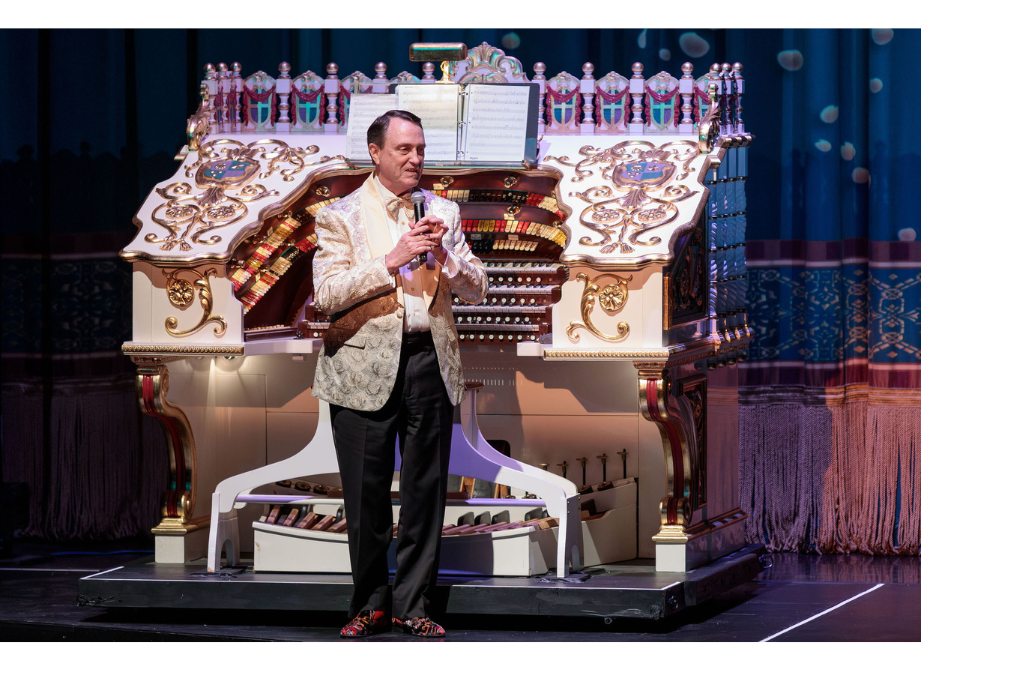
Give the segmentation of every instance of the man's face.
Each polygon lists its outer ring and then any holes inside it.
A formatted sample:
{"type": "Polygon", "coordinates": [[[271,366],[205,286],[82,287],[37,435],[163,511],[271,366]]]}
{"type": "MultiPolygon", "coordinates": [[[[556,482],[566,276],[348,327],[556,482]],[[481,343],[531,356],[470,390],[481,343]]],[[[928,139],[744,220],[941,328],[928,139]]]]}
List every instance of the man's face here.
{"type": "Polygon", "coordinates": [[[391,118],[384,138],[383,149],[371,142],[369,149],[372,158],[376,165],[379,179],[383,185],[396,195],[404,194],[418,185],[423,169],[425,142],[423,132],[420,126],[400,118],[391,118]]]}

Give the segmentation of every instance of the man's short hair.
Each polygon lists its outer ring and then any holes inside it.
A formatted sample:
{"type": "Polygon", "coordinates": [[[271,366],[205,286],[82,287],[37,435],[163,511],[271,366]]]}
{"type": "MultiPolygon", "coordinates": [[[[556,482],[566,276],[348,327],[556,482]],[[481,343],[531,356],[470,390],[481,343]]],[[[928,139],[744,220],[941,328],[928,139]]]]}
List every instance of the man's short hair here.
{"type": "Polygon", "coordinates": [[[389,110],[375,119],[367,131],[367,140],[368,146],[375,143],[379,149],[383,149],[384,145],[385,136],[392,118],[399,118],[410,122],[422,128],[421,118],[411,112],[404,110],[389,110]]]}

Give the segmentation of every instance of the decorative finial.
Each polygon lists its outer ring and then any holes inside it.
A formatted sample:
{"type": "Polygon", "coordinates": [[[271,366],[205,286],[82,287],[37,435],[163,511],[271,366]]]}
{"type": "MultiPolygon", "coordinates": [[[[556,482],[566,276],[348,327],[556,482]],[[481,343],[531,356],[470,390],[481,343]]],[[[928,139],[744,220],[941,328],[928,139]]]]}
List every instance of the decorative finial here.
{"type": "Polygon", "coordinates": [[[215,76],[215,66],[211,63],[207,63],[204,67],[205,74],[207,80],[212,80],[215,76]]]}
{"type": "Polygon", "coordinates": [[[326,70],[330,77],[336,78],[339,68],[337,64],[332,62],[327,65],[326,70]]]}
{"type": "Polygon", "coordinates": [[[242,67],[240,63],[241,62],[236,61],[231,64],[231,70],[236,74],[240,74],[242,67]]]}
{"type": "Polygon", "coordinates": [[[718,73],[720,70],[720,65],[717,63],[713,63],[710,68],[710,72],[714,73],[718,73]]]}
{"type": "Polygon", "coordinates": [[[693,64],[689,62],[682,63],[682,71],[685,76],[692,76],[693,68],[694,70],[693,64]]]}
{"type": "Polygon", "coordinates": [[[227,64],[222,62],[218,64],[218,70],[221,74],[225,74],[227,71],[227,64]]]}
{"type": "Polygon", "coordinates": [[[584,78],[587,79],[593,78],[592,74],[595,68],[593,64],[587,61],[582,67],[584,74],[584,78]]]}
{"type": "Polygon", "coordinates": [[[280,78],[289,78],[289,72],[292,66],[286,61],[279,63],[280,78]]]}
{"type": "Polygon", "coordinates": [[[533,65],[533,69],[535,73],[535,76],[539,77],[543,76],[546,69],[546,64],[542,62],[538,62],[533,65]]]}
{"type": "Polygon", "coordinates": [[[386,78],[386,73],[387,65],[383,62],[378,62],[375,66],[375,70],[377,78],[382,79],[386,78]]]}
{"type": "Polygon", "coordinates": [[[435,65],[431,62],[425,62],[422,69],[425,76],[433,76],[433,73],[435,69],[435,65]]]}
{"type": "Polygon", "coordinates": [[[733,64],[733,70],[734,74],[736,74],[741,73],[743,69],[743,65],[739,62],[737,62],[733,64]]]}
{"type": "Polygon", "coordinates": [[[632,64],[631,68],[633,72],[634,77],[642,76],[643,68],[644,68],[643,64],[639,62],[636,62],[632,64]]]}

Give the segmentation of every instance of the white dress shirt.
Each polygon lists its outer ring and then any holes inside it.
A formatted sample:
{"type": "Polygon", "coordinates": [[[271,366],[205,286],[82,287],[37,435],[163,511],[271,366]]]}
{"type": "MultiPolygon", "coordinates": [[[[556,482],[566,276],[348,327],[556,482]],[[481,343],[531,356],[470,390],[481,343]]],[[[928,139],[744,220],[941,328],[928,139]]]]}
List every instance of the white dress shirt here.
{"type": "MultiPolygon", "coordinates": [[[[402,285],[404,292],[404,304],[405,312],[403,318],[405,332],[417,332],[430,331],[427,310],[428,303],[424,301],[423,294],[425,287],[424,279],[429,277],[427,270],[438,267],[432,253],[427,252],[427,262],[423,263],[416,259],[401,267],[395,277],[402,285]]],[[[388,203],[397,198],[395,194],[381,184],[378,177],[374,175],[379,195],[384,205],[384,209],[393,244],[397,244],[402,234],[410,230],[408,223],[412,221],[411,211],[403,207],[398,210],[398,220],[391,217],[387,210],[388,203]]],[[[441,271],[445,276],[452,278],[458,274],[457,260],[449,254],[441,271]]]]}

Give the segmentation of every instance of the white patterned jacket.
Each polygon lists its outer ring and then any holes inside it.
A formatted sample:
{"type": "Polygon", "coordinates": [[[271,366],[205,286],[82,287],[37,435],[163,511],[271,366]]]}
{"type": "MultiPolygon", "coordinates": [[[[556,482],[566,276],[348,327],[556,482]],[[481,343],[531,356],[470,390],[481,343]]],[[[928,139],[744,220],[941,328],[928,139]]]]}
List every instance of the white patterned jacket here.
{"type": "MultiPolygon", "coordinates": [[[[402,289],[387,271],[384,259],[391,237],[367,236],[361,198],[366,189],[362,188],[320,210],[316,219],[317,248],[313,261],[314,302],[318,309],[330,315],[332,320],[317,362],[312,396],[336,405],[362,411],[378,410],[385,404],[395,384],[400,357],[404,310],[402,289]]],[[[452,405],[462,402],[465,391],[457,334],[451,308],[452,292],[468,303],[482,302],[487,290],[487,278],[481,262],[471,251],[462,234],[459,205],[424,190],[428,213],[441,218],[449,228],[441,241],[450,258],[456,259],[457,275],[450,279],[437,267],[437,288],[428,310],[429,324],[444,382],[452,405]]]]}

